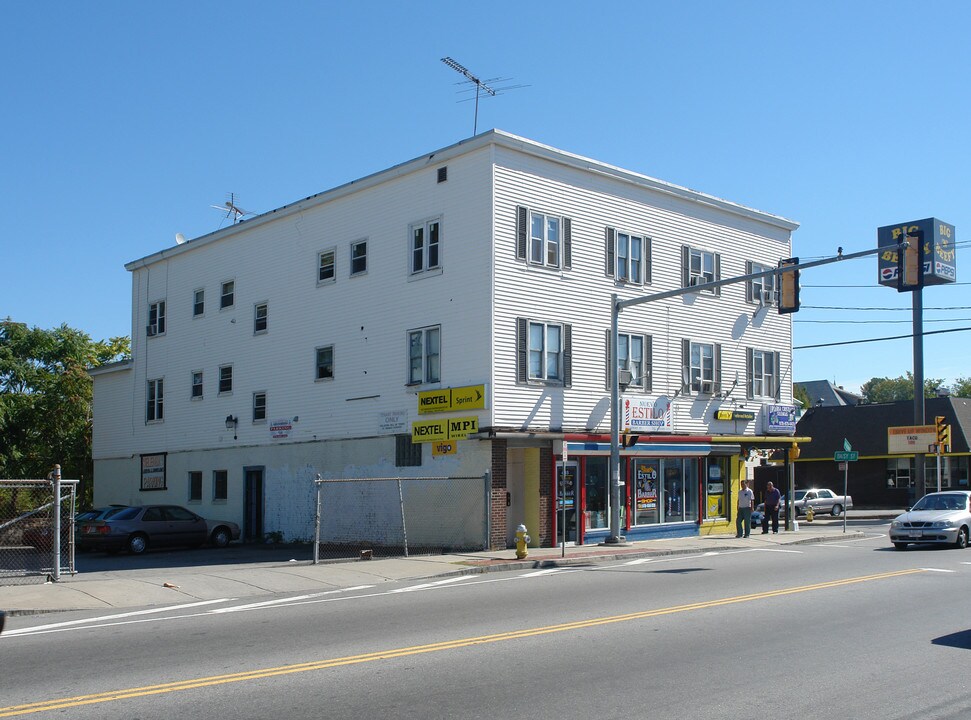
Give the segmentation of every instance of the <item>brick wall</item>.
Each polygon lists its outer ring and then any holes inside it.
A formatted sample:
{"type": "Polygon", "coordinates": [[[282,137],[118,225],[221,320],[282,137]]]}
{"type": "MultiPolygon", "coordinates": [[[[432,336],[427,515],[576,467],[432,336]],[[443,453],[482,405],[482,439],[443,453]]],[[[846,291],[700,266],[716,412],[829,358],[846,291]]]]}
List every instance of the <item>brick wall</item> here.
{"type": "Polygon", "coordinates": [[[507,549],[506,535],[507,517],[506,495],[507,491],[507,444],[505,440],[493,439],[492,444],[491,477],[491,501],[490,550],[507,549]]]}

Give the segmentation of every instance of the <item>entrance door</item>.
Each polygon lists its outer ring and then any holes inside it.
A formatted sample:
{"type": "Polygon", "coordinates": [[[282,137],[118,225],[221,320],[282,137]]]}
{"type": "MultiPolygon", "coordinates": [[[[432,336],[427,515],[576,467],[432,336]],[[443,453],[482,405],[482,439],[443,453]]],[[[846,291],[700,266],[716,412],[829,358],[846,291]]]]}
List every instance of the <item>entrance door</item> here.
{"type": "Polygon", "coordinates": [[[591,456],[586,458],[584,466],[584,490],[585,504],[584,508],[585,530],[593,530],[607,528],[609,524],[609,495],[608,484],[609,458],[601,456],[591,456]]]}
{"type": "Polygon", "coordinates": [[[264,497],[263,492],[263,481],[264,467],[259,467],[244,468],[244,514],[243,541],[261,541],[264,535],[263,522],[264,497]]]}

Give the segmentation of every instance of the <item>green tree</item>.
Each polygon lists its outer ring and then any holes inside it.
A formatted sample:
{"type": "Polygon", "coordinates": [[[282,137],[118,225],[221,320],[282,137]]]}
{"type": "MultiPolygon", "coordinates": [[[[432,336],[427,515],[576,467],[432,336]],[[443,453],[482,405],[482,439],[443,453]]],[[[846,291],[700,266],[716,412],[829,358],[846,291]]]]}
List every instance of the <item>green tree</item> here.
{"type": "Polygon", "coordinates": [[[130,356],[130,338],[118,337],[94,343],[87,334],[64,325],[52,330],[31,328],[8,318],[0,322],[0,478],[44,478],[55,464],[61,464],[63,477],[80,480],[79,497],[82,502],[91,497],[93,470],[91,447],[92,410],[92,381],[87,369],[130,356]]]}
{"type": "Polygon", "coordinates": [[[801,385],[794,384],[793,389],[793,395],[795,399],[802,403],[802,409],[805,411],[812,407],[814,403],[810,398],[805,388],[801,385]]]}
{"type": "Polygon", "coordinates": [[[971,398],[971,377],[966,377],[962,378],[957,378],[951,388],[951,392],[952,396],[963,398],[971,398]]]}
{"type": "MultiPolygon", "coordinates": [[[[908,371],[906,375],[893,378],[872,378],[861,386],[861,393],[866,403],[884,403],[914,399],[914,381],[913,374],[908,371]]],[[[943,379],[925,378],[924,383],[924,397],[936,397],[937,389],[943,385],[943,379]]]]}

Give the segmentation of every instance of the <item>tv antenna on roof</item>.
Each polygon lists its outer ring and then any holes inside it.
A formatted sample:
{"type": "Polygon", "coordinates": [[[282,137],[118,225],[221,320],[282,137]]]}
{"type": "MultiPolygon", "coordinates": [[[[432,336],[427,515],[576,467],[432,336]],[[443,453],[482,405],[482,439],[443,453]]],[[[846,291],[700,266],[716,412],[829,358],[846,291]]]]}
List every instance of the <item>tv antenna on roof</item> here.
{"type": "Polygon", "coordinates": [[[245,210],[236,205],[234,193],[229,193],[229,199],[222,205],[211,205],[212,208],[226,212],[225,219],[232,218],[232,223],[235,224],[241,221],[242,218],[248,215],[253,215],[254,213],[245,210]]]}
{"type": "Polygon", "coordinates": [[[467,78],[467,82],[475,85],[475,106],[473,136],[477,131],[477,122],[478,104],[480,93],[484,92],[491,96],[495,96],[503,91],[525,87],[524,85],[516,85],[500,87],[493,87],[489,84],[508,82],[511,78],[494,78],[483,81],[473,74],[465,67],[450,57],[446,56],[441,61],[467,78]]]}

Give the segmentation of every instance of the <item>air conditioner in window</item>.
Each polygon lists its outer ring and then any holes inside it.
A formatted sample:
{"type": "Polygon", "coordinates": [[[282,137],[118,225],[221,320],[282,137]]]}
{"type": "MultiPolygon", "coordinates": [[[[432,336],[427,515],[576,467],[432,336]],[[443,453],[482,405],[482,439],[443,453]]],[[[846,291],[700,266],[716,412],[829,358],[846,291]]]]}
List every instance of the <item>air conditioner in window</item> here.
{"type": "Polygon", "coordinates": [[[700,394],[710,395],[714,393],[715,386],[713,381],[709,380],[702,380],[700,383],[700,394]]]}
{"type": "Polygon", "coordinates": [[[763,289],[759,291],[757,300],[761,306],[768,307],[775,304],[775,292],[772,290],[763,289]]]}
{"type": "Polygon", "coordinates": [[[158,334],[158,325],[147,325],[147,336],[152,337],[158,334]]]}
{"type": "Polygon", "coordinates": [[[689,286],[696,286],[704,283],[703,277],[697,276],[690,276],[689,279],[689,286]]]}

